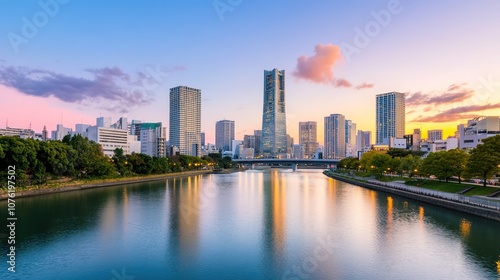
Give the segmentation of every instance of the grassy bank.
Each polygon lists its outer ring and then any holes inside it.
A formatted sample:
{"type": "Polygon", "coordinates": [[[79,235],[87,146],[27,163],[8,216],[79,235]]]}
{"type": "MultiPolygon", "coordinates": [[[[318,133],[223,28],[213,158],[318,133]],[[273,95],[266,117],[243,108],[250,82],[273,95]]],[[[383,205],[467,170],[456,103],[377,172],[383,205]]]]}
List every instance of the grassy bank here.
{"type": "Polygon", "coordinates": [[[428,189],[450,193],[461,193],[466,196],[487,196],[491,194],[500,190],[500,188],[494,187],[483,187],[483,186],[454,182],[447,182],[435,180],[419,179],[405,177],[393,176],[375,176],[367,172],[355,172],[352,174],[348,171],[342,170],[337,170],[333,173],[337,173],[346,175],[354,175],[359,178],[363,178],[363,180],[360,180],[356,178],[351,178],[358,181],[363,181],[370,179],[375,179],[381,182],[386,182],[403,181],[407,185],[428,189]]]}
{"type": "Polygon", "coordinates": [[[467,184],[460,184],[451,182],[447,182],[431,180],[424,180],[421,179],[417,180],[407,181],[406,184],[409,185],[434,190],[451,193],[457,193],[462,192],[469,188],[471,189],[462,194],[468,196],[480,195],[481,196],[486,196],[500,190],[500,188],[492,187],[486,187],[467,184]]]}

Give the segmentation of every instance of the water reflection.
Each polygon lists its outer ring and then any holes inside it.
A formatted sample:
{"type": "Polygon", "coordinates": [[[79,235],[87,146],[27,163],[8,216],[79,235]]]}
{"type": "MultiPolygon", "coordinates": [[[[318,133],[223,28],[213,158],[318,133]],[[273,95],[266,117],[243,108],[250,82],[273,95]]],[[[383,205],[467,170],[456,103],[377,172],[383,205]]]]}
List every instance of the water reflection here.
{"type": "Polygon", "coordinates": [[[392,227],[393,219],[393,198],[390,196],[388,196],[387,199],[387,230],[388,236],[390,235],[392,227]]]}
{"type": "Polygon", "coordinates": [[[188,267],[196,257],[198,248],[199,237],[200,209],[200,203],[199,176],[185,178],[175,178],[169,181],[167,189],[170,207],[169,227],[170,243],[169,249],[176,253],[168,259],[181,267],[188,267]]]}
{"type": "Polygon", "coordinates": [[[423,206],[419,206],[419,219],[423,224],[424,220],[424,217],[425,211],[423,206]]]}
{"type": "Polygon", "coordinates": [[[466,238],[470,235],[471,227],[471,222],[468,220],[464,218],[460,221],[460,231],[462,238],[466,238]]]}
{"type": "MultiPolygon", "coordinates": [[[[71,279],[75,270],[99,272],[84,279],[110,279],[109,269],[119,270],[125,266],[129,274],[144,279],[280,279],[284,272],[297,267],[311,279],[493,279],[500,275],[500,245],[498,241],[499,223],[396,196],[369,190],[330,179],[315,171],[301,171],[293,173],[286,170],[272,170],[170,179],[162,182],[128,185],[63,194],[20,199],[18,206],[19,219],[30,223],[20,223],[17,233],[19,244],[19,266],[30,272],[29,276],[42,272],[40,279],[62,278],[71,279]],[[314,256],[319,245],[329,255],[314,256]],[[53,274],[46,267],[53,267],[58,274],[53,274]]],[[[0,219],[6,220],[5,212],[0,212],[0,219]]],[[[0,271],[0,279],[7,279],[4,272],[0,271]]],[[[5,202],[0,202],[0,207],[6,207],[5,202]]]]}
{"type": "Polygon", "coordinates": [[[499,254],[499,259],[496,263],[497,267],[497,271],[500,277],[500,256],[499,254]]]}
{"type": "Polygon", "coordinates": [[[286,234],[286,178],[277,170],[272,170],[269,176],[269,180],[265,180],[264,189],[264,210],[262,231],[264,246],[271,254],[267,255],[265,262],[269,261],[270,265],[279,265],[281,257],[284,253],[286,234]]]}

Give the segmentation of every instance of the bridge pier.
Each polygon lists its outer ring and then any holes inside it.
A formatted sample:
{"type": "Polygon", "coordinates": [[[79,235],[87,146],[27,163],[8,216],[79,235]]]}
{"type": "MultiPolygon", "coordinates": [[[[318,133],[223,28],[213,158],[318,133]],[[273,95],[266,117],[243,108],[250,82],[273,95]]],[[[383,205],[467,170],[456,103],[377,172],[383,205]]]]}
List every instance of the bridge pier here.
{"type": "Polygon", "coordinates": [[[255,168],[255,164],[251,164],[250,168],[251,166],[251,170],[254,170],[255,168]]]}
{"type": "Polygon", "coordinates": [[[298,164],[296,163],[292,163],[292,171],[295,172],[297,171],[298,164]]]}

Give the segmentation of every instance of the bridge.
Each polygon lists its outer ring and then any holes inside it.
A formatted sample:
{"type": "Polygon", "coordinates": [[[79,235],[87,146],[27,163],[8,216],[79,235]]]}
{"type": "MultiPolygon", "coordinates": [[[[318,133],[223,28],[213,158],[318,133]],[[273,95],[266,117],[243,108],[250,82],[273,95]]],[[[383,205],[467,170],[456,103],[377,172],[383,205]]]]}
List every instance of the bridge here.
{"type": "Polygon", "coordinates": [[[250,165],[253,170],[255,165],[274,165],[291,166],[294,172],[299,165],[306,166],[316,166],[319,168],[326,168],[332,165],[336,165],[341,161],[338,159],[294,159],[286,158],[280,159],[276,158],[257,158],[253,159],[234,159],[233,161],[239,164],[244,165],[250,165]]]}

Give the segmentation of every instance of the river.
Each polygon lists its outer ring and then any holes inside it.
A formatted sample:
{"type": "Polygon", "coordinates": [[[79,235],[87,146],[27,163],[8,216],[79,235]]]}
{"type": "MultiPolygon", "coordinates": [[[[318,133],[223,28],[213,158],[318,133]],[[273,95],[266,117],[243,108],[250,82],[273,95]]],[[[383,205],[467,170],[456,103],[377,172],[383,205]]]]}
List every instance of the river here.
{"type": "MultiPolygon", "coordinates": [[[[366,189],[334,180],[323,175],[320,170],[305,170],[267,169],[224,174],[201,175],[160,181],[46,195],[16,200],[16,273],[9,272],[7,237],[9,233],[4,225],[0,231],[2,242],[2,260],[0,279],[294,279],[500,279],[500,223],[408,199],[366,189]]],[[[7,225],[7,201],[0,201],[1,219],[7,225]]]]}

